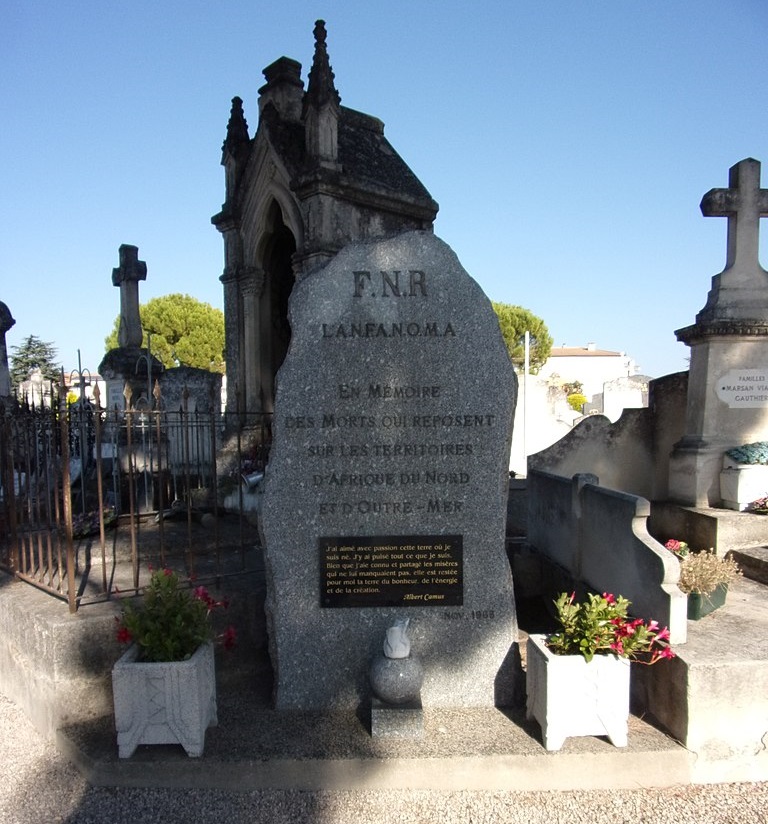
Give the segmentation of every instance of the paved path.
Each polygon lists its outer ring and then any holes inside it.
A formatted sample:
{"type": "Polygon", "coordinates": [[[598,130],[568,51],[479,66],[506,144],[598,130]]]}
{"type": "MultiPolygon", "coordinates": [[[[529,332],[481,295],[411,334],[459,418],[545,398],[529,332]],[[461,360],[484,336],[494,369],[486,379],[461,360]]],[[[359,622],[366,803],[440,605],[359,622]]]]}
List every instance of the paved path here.
{"type": "Polygon", "coordinates": [[[240,792],[216,790],[105,788],[90,788],[78,773],[51,745],[44,742],[15,705],[0,697],[0,824],[173,824],[177,822],[247,824],[375,824],[432,824],[540,824],[641,824],[768,824],[768,783],[677,787],[657,790],[566,792],[512,792],[424,791],[314,792],[266,790],[240,792]]]}

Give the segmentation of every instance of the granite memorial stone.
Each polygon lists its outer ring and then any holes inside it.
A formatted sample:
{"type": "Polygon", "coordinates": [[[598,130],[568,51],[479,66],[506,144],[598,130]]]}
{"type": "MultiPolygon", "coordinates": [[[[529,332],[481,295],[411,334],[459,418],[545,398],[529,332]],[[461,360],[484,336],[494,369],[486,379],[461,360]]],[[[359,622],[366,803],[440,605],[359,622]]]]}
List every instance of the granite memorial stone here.
{"type": "Polygon", "coordinates": [[[356,708],[369,697],[368,668],[388,627],[408,616],[411,637],[425,669],[421,696],[425,706],[486,706],[511,704],[517,685],[517,628],[512,581],[504,544],[508,464],[517,381],[490,302],[447,245],[428,232],[413,231],[383,241],[353,244],[295,285],[289,309],[293,340],[278,376],[272,453],[266,473],[262,524],[267,570],[267,615],[275,683],[275,703],[278,709],[356,708]]]}

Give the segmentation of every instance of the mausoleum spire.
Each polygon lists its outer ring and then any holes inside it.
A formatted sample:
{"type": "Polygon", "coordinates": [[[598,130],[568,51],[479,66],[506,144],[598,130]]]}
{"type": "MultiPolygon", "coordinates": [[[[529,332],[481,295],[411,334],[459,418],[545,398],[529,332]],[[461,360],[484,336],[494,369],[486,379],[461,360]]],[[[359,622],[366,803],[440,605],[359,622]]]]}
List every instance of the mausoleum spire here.
{"type": "Polygon", "coordinates": [[[338,130],[341,99],[334,85],[334,75],[330,65],[326,44],[326,32],[324,20],[317,20],[314,31],[315,39],[315,52],[312,67],[309,74],[307,91],[305,95],[303,109],[307,155],[310,167],[316,164],[328,168],[338,168],[338,130]]]}
{"type": "Polygon", "coordinates": [[[227,131],[225,140],[222,148],[224,152],[228,152],[233,155],[237,154],[239,148],[245,143],[249,142],[248,126],[244,115],[242,98],[236,96],[232,100],[232,104],[230,116],[227,126],[227,131]]]}
{"type": "Polygon", "coordinates": [[[308,86],[305,101],[305,107],[311,105],[320,108],[332,103],[339,106],[341,99],[334,85],[335,76],[331,68],[326,44],[327,34],[324,20],[317,20],[314,28],[315,48],[313,63],[308,78],[308,86]]]}
{"type": "Polygon", "coordinates": [[[226,137],[222,147],[222,164],[225,168],[225,182],[226,198],[228,202],[234,191],[237,179],[247,161],[250,140],[241,98],[236,96],[232,100],[231,112],[227,127],[226,137]]]}

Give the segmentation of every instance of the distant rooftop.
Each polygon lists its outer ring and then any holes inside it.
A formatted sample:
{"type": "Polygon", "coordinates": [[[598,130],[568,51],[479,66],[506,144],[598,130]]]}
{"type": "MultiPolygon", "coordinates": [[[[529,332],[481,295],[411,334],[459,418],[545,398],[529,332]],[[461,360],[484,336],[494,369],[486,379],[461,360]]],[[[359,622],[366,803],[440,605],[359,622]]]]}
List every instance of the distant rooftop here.
{"type": "Polygon", "coordinates": [[[552,347],[549,357],[624,357],[626,353],[607,350],[597,349],[595,344],[590,342],[583,346],[570,346],[552,347]]]}

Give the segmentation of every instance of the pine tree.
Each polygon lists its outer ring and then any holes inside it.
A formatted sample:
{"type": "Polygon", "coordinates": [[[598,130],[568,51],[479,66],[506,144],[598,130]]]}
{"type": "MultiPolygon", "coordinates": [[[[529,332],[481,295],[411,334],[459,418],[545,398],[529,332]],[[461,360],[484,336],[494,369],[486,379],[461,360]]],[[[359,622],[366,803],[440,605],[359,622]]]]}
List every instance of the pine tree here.
{"type": "Polygon", "coordinates": [[[543,320],[523,307],[496,302],[492,302],[493,308],[497,315],[502,333],[511,359],[516,366],[521,367],[524,361],[524,339],[525,331],[529,332],[530,338],[529,364],[531,373],[535,375],[549,357],[553,341],[543,320]]]}
{"type": "Polygon", "coordinates": [[[46,380],[58,382],[60,378],[61,367],[57,360],[57,350],[53,344],[43,341],[34,335],[30,335],[18,346],[12,348],[10,371],[12,387],[17,390],[21,383],[29,378],[34,369],[38,368],[46,380]]]}
{"type": "MultiPolygon", "coordinates": [[[[147,335],[151,336],[151,352],[168,368],[179,366],[188,366],[224,373],[224,316],[222,311],[185,294],[171,294],[151,299],[139,307],[143,334],[142,347],[147,348],[147,335]]],[[[105,340],[106,350],[115,349],[118,345],[119,315],[115,320],[113,330],[105,340]]]]}

